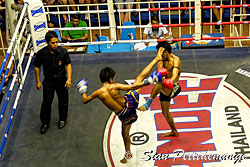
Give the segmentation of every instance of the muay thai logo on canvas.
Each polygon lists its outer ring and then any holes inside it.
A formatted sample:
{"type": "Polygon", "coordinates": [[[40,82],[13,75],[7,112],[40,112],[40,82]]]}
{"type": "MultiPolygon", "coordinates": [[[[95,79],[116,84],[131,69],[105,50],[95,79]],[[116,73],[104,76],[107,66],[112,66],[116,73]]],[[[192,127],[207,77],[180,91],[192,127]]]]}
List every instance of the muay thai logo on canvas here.
{"type": "MultiPolygon", "coordinates": [[[[124,146],[121,134],[121,124],[118,118],[113,114],[110,117],[106,127],[103,142],[105,159],[108,166],[154,167],[152,166],[165,167],[181,166],[190,167],[242,167],[250,165],[250,149],[249,145],[250,139],[250,126],[249,122],[250,116],[250,100],[242,93],[234,87],[225,81],[227,75],[208,76],[204,75],[189,73],[182,73],[179,83],[182,88],[182,92],[172,100],[170,110],[179,133],[179,137],[164,137],[161,135],[171,130],[161,112],[160,100],[157,96],[148,111],[143,112],[137,111],[138,115],[138,119],[132,126],[130,133],[132,145],[131,150],[133,154],[133,158],[125,166],[119,162],[124,157],[124,146]]],[[[143,105],[150,95],[153,85],[143,88],[140,97],[140,102],[139,106],[143,105]]],[[[128,80],[131,84],[134,80],[128,80]]]]}

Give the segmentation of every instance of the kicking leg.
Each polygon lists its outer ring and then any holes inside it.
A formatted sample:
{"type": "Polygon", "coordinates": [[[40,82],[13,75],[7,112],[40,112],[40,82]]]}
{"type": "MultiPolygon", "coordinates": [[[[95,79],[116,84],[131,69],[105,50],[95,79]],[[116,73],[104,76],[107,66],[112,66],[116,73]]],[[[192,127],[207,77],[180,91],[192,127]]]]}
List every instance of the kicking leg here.
{"type": "MultiPolygon", "coordinates": [[[[137,77],[134,83],[135,84],[142,82],[150,73],[155,64],[159,61],[162,60],[162,55],[165,49],[161,47],[158,51],[157,56],[147,65],[137,77]]],[[[141,88],[136,90],[138,93],[139,95],[141,91],[141,88]]]]}
{"type": "Polygon", "coordinates": [[[155,97],[162,91],[164,91],[164,94],[168,94],[168,95],[170,94],[172,90],[168,89],[165,88],[162,83],[156,83],[156,85],[154,85],[153,89],[152,89],[150,97],[146,102],[146,103],[138,108],[138,110],[143,111],[144,111],[148,110],[155,97]]]}
{"type": "Polygon", "coordinates": [[[162,83],[156,83],[153,88],[151,92],[150,98],[148,99],[146,103],[138,108],[139,109],[137,110],[144,111],[148,110],[155,97],[161,92],[162,88],[162,83]]]}

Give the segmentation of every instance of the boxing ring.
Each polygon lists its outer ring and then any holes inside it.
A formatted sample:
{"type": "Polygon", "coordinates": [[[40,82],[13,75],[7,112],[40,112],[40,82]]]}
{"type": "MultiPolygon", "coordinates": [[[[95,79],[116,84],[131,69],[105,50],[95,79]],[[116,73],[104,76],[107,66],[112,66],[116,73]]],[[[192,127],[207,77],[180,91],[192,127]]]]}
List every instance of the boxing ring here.
{"type": "MultiPolygon", "coordinates": [[[[73,88],[69,91],[70,97],[68,123],[66,127],[62,130],[57,130],[57,101],[56,97],[52,107],[52,115],[51,126],[46,135],[41,136],[39,132],[40,125],[39,114],[40,107],[39,103],[43,95],[36,89],[35,80],[32,67],[28,73],[23,90],[22,98],[20,99],[8,138],[1,160],[0,166],[83,166],[106,166],[106,161],[104,158],[103,147],[104,131],[107,121],[111,117],[111,112],[103,106],[101,102],[96,100],[89,104],[83,106],[81,99],[77,90],[73,88]]],[[[174,51],[174,54],[180,56],[183,64],[183,72],[186,72],[211,76],[224,74],[228,74],[227,81],[236,87],[246,95],[249,95],[248,78],[235,72],[243,63],[249,61],[249,48],[228,48],[226,49],[193,49],[182,51],[174,51]]],[[[89,92],[92,92],[101,86],[98,76],[100,69],[106,66],[109,66],[115,69],[117,73],[115,81],[123,83],[124,80],[131,79],[135,79],[135,77],[157,53],[152,52],[133,52],[128,54],[120,53],[108,53],[100,55],[98,54],[91,54],[83,56],[75,55],[71,55],[73,67],[72,83],[76,83],[80,77],[87,77],[89,81],[89,92]]],[[[113,159],[114,163],[120,160],[120,157],[123,153],[122,147],[120,152],[117,152],[119,159],[113,157],[117,153],[111,150],[113,159]]],[[[138,151],[134,151],[135,161],[143,158],[143,152],[138,151]]],[[[131,133],[140,132],[146,128],[139,126],[134,126],[139,129],[131,131],[131,133]]],[[[118,137],[117,142],[120,143],[120,132],[112,134],[118,137]]],[[[139,122],[143,122],[142,117],[144,113],[139,113],[139,122]]],[[[133,149],[138,147],[135,145],[131,145],[133,149]]],[[[152,127],[156,123],[150,122],[152,127]]],[[[166,161],[168,165],[172,160],[166,161]]],[[[8,118],[6,113],[4,120],[8,118]]],[[[153,148],[149,147],[144,150],[152,149],[153,148]]],[[[150,95],[146,94],[145,98],[150,95]]]]}
{"type": "MultiPolygon", "coordinates": [[[[140,135],[145,134],[150,138],[146,143],[138,144],[139,140],[132,140],[133,143],[131,147],[135,157],[125,165],[118,163],[124,153],[120,132],[120,124],[114,114],[103,106],[101,102],[96,100],[87,105],[83,105],[78,91],[72,87],[69,91],[69,113],[66,127],[61,130],[57,130],[57,97],[52,105],[51,125],[46,135],[39,135],[40,123],[39,114],[42,95],[36,88],[33,65],[30,66],[34,51],[30,43],[36,41],[32,35],[27,36],[27,41],[23,44],[23,48],[19,53],[17,44],[22,40],[16,36],[20,26],[20,35],[28,23],[25,17],[21,27],[22,19],[19,20],[15,33],[5,56],[5,60],[1,67],[1,74],[8,61],[7,70],[11,67],[12,62],[17,62],[13,80],[9,87],[4,100],[1,104],[0,135],[1,149],[0,167],[13,166],[122,166],[157,166],[161,167],[174,165],[179,166],[248,166],[250,157],[249,149],[250,136],[247,121],[250,117],[249,111],[250,105],[249,97],[250,90],[249,85],[250,65],[246,62],[250,61],[249,47],[235,48],[203,49],[173,50],[174,54],[180,57],[182,64],[181,80],[184,91],[180,94],[180,98],[173,102],[171,110],[175,117],[180,137],[163,139],[159,135],[169,129],[165,124],[159,127],[162,120],[158,99],[152,105],[150,111],[138,113],[139,119],[131,131],[131,139],[140,139],[140,135]],[[239,163],[234,164],[233,160],[183,160],[179,158],[173,161],[175,149],[184,149],[188,153],[201,153],[234,154],[240,151],[235,147],[242,147],[241,152],[245,154],[246,159],[239,163]],[[238,128],[244,127],[244,132],[227,125],[233,122],[227,115],[225,108],[236,106],[241,111],[240,116],[236,113],[239,119],[234,118],[238,123],[238,128]],[[144,151],[152,151],[171,156],[166,160],[156,160],[142,161],[145,156],[144,151]],[[205,105],[209,98],[204,98],[204,104],[199,101],[204,95],[212,95],[211,103],[205,105]],[[221,80],[214,88],[204,88],[214,84],[214,80],[221,80]],[[194,140],[197,135],[201,140],[194,143],[184,139],[194,140]],[[31,49],[28,57],[23,57],[28,48],[31,49]],[[188,100],[186,105],[181,105],[185,96],[188,100]],[[208,83],[204,87],[201,86],[204,81],[208,83]],[[207,112],[210,119],[204,118],[207,112]],[[186,136],[189,132],[194,137],[186,136]],[[239,133],[230,136],[234,131],[239,133]],[[13,58],[19,57],[18,62],[13,58]],[[137,133],[141,134],[133,138],[137,133]],[[19,81],[15,83],[17,77],[19,81]],[[222,92],[226,91],[228,95],[222,92]],[[226,96],[230,95],[231,99],[226,96]]],[[[130,83],[140,72],[156,55],[156,51],[117,53],[71,54],[72,66],[72,85],[85,76],[89,81],[88,93],[92,92],[101,86],[98,76],[100,70],[104,67],[109,66],[116,70],[116,82],[125,83],[130,83]]],[[[198,34],[190,38],[180,38],[145,40],[119,40],[114,32],[110,37],[111,41],[72,43],[61,43],[62,46],[72,45],[88,45],[129,43],[170,41],[168,42],[202,40],[249,40],[250,36],[203,37],[198,34]]],[[[234,21],[232,22],[191,23],[181,24],[166,24],[153,26],[178,27],[186,26],[193,27],[204,25],[249,24],[249,21],[234,21]]],[[[148,11],[153,11],[194,9],[194,7],[178,7],[174,8],[138,9],[139,12],[148,11]]],[[[141,106],[149,96],[151,88],[145,87],[140,98],[141,106]]],[[[106,27],[88,27],[84,29],[91,30],[109,29],[112,33],[117,28],[111,25],[106,27]]],[[[139,26],[117,26],[118,29],[144,28],[149,26],[141,25],[139,26]]],[[[225,8],[240,7],[245,7],[250,5],[226,5],[225,8]]],[[[25,4],[20,19],[23,15],[29,4],[25,4]]],[[[53,29],[45,27],[49,30],[66,30],[66,28],[57,28],[53,29]]],[[[59,14],[63,12],[51,13],[46,14],[59,14]]],[[[74,13],[63,11],[67,14],[74,13]]],[[[6,69],[5,76],[9,73],[6,69]]]]}

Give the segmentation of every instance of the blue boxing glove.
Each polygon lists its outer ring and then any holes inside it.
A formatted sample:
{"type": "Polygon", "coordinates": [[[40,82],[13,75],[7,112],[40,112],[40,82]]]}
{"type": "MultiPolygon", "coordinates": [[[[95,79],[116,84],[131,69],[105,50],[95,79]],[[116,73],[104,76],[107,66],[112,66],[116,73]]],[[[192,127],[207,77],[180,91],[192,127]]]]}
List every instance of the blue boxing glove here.
{"type": "Polygon", "coordinates": [[[157,82],[162,82],[162,76],[159,72],[155,71],[154,71],[149,78],[145,79],[144,81],[144,85],[149,85],[155,83],[153,82],[159,83],[157,82]]]}
{"type": "Polygon", "coordinates": [[[88,79],[87,81],[84,77],[83,79],[79,80],[76,85],[81,95],[85,93],[87,93],[88,81],[88,79]]]}
{"type": "Polygon", "coordinates": [[[157,82],[162,82],[162,77],[161,73],[160,73],[156,71],[152,73],[151,77],[152,77],[154,82],[159,83],[157,82]]]}

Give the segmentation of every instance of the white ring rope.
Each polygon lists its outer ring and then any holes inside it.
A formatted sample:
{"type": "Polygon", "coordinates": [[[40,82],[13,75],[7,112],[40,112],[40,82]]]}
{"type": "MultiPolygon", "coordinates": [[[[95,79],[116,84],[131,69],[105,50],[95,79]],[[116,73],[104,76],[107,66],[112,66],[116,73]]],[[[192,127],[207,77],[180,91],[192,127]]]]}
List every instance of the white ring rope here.
{"type": "MultiPolygon", "coordinates": [[[[9,72],[9,68],[10,69],[13,62],[15,58],[17,47],[18,47],[21,40],[21,38],[26,27],[27,21],[29,20],[25,19],[24,23],[19,35],[20,35],[16,42],[15,46],[10,59],[7,66],[5,74],[6,74],[3,79],[1,85],[2,86],[6,79],[6,75],[7,76],[9,72]]],[[[21,65],[18,66],[21,68],[21,65]]],[[[21,71],[20,71],[21,73],[23,72],[21,71]]],[[[2,90],[2,87],[1,88],[2,90]]]]}
{"type": "MultiPolygon", "coordinates": [[[[28,18],[24,18],[24,22],[22,26],[22,28],[20,32],[18,40],[17,40],[15,45],[14,52],[16,52],[20,44],[21,39],[23,36],[24,30],[26,29],[27,21],[28,23],[28,18]]],[[[18,69],[20,69],[21,79],[23,77],[23,73],[21,65],[21,63],[18,64],[18,69]]],[[[18,58],[20,61],[20,56],[21,55],[17,54],[19,56],[18,58]]],[[[14,55],[13,58],[15,55],[14,53],[14,55]]]]}
{"type": "MultiPolygon", "coordinates": [[[[2,65],[1,66],[0,73],[1,75],[5,66],[11,51],[12,50],[15,43],[15,41],[17,34],[20,31],[18,31],[21,25],[22,21],[24,17],[24,15],[26,11],[26,9],[28,5],[29,4],[25,3],[23,9],[21,13],[20,18],[18,22],[14,33],[11,40],[6,54],[3,61],[2,65]]],[[[2,87],[0,90],[1,91],[2,91],[2,87]]],[[[6,75],[3,76],[6,77],[6,75]]]]}
{"type": "MultiPolygon", "coordinates": [[[[57,28],[59,27],[53,28],[48,28],[49,31],[58,30],[94,30],[107,29],[111,29],[111,27],[107,26],[103,26],[101,27],[65,27],[57,28]]],[[[130,29],[135,28],[152,28],[152,25],[136,25],[134,26],[117,26],[118,29],[124,29],[126,28],[130,29]]],[[[170,25],[164,25],[161,27],[167,27],[170,25]]]]}
{"type": "MultiPolygon", "coordinates": [[[[189,41],[196,40],[193,38],[180,38],[178,39],[156,39],[138,40],[125,40],[109,41],[91,42],[77,42],[69,43],[71,42],[65,43],[60,43],[57,45],[62,46],[71,46],[88,45],[92,45],[105,44],[109,44],[126,43],[134,43],[151,42],[167,41],[170,42],[185,41],[189,41]]],[[[244,36],[240,37],[202,37],[202,40],[235,40],[250,39],[250,36],[244,36]]]]}
{"type": "MultiPolygon", "coordinates": [[[[17,95],[12,109],[12,113],[11,113],[9,121],[6,129],[5,132],[1,145],[0,150],[0,158],[2,155],[3,149],[7,139],[9,130],[10,130],[11,124],[14,117],[15,111],[17,106],[22,92],[23,86],[23,84],[20,84],[19,89],[17,93],[17,95]]],[[[34,51],[32,50],[29,57],[25,70],[24,75],[24,79],[25,81],[28,71],[32,58],[34,54],[34,51]]]]}
{"type": "MultiPolygon", "coordinates": [[[[58,15],[63,14],[92,14],[103,13],[107,13],[110,11],[106,10],[96,10],[92,11],[53,11],[45,12],[45,14],[60,14],[58,15]]],[[[120,12],[146,12],[150,11],[146,8],[144,9],[118,9],[117,11],[120,12]]],[[[117,10],[113,10],[113,12],[117,12],[115,11],[117,10]]]]}
{"type": "Polygon", "coordinates": [[[110,29],[110,27],[108,26],[104,26],[102,27],[69,27],[55,28],[48,28],[49,31],[58,30],[95,30],[106,29],[110,29]]]}
{"type": "Polygon", "coordinates": [[[49,12],[45,12],[45,14],[89,14],[104,13],[108,13],[108,10],[93,10],[91,11],[59,11],[49,12]]]}
{"type": "Polygon", "coordinates": [[[146,40],[122,40],[112,41],[108,41],[92,42],[78,42],[68,43],[70,42],[66,43],[60,43],[57,45],[62,46],[72,46],[87,45],[94,45],[105,44],[109,44],[124,43],[134,43],[149,42],[157,42],[157,39],[150,39],[146,40]]]}
{"type": "MultiPolygon", "coordinates": [[[[1,124],[1,121],[4,115],[4,113],[6,109],[6,107],[10,98],[12,92],[15,84],[16,82],[18,72],[19,74],[19,69],[16,69],[12,80],[11,84],[9,88],[8,94],[4,102],[4,103],[3,107],[1,111],[0,122],[1,124]]],[[[27,38],[27,40],[23,49],[21,57],[19,63],[22,64],[23,60],[29,44],[31,37],[30,33],[27,38]]],[[[23,80],[22,83],[24,83],[23,80]]]]}
{"type": "Polygon", "coordinates": [[[15,39],[17,35],[18,31],[20,27],[26,11],[26,8],[29,6],[27,5],[29,4],[25,3],[21,14],[18,22],[16,26],[15,32],[14,33],[12,37],[12,39],[9,45],[9,47],[7,51],[7,53],[11,53],[10,52],[14,44],[15,39]]]}

